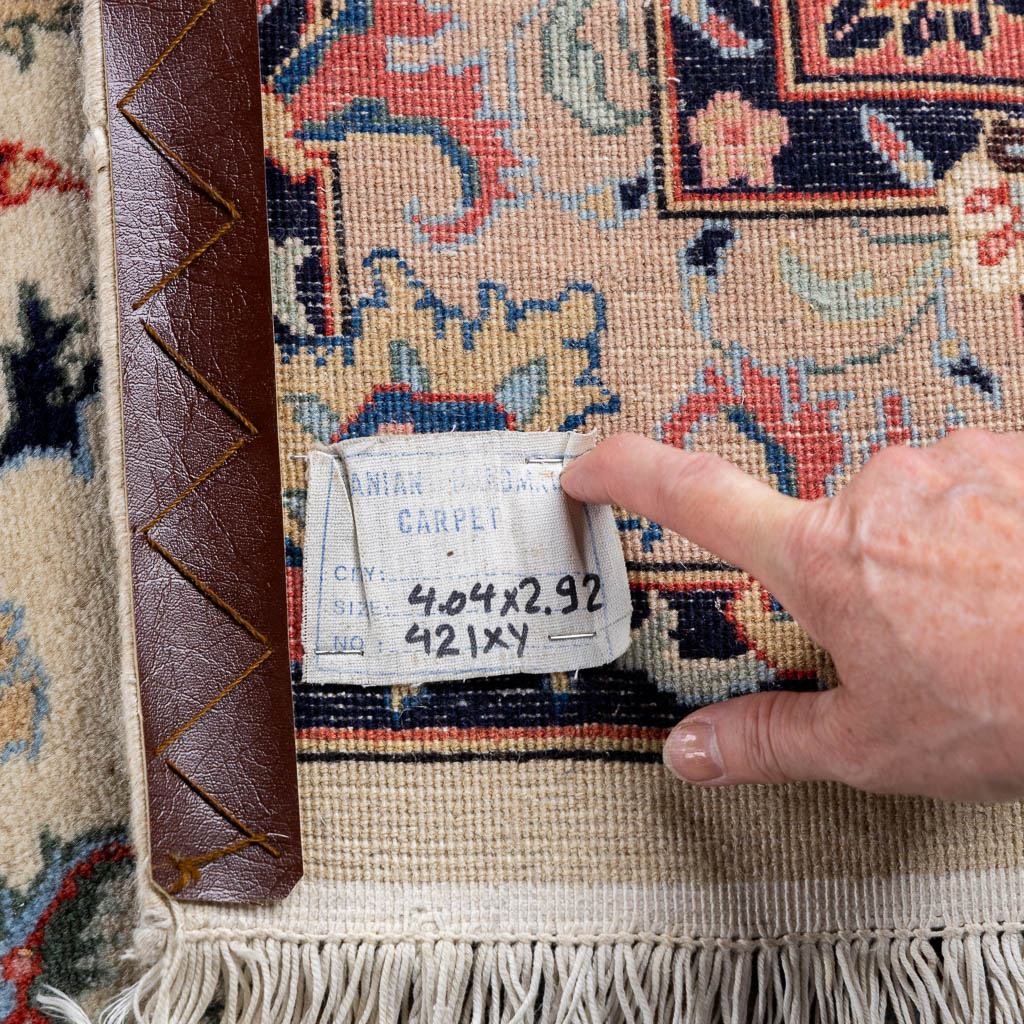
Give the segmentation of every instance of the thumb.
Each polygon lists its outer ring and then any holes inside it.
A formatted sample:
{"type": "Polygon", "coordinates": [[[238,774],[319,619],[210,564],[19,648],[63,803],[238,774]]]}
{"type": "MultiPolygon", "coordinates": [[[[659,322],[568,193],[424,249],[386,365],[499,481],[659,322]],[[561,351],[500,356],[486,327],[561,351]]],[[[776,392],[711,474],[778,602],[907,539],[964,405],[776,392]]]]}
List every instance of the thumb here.
{"type": "Polygon", "coordinates": [[[718,785],[822,780],[835,778],[835,743],[828,740],[828,719],[833,712],[837,690],[818,693],[778,691],[741,696],[708,706],[688,716],[673,729],[665,743],[663,753],[665,763],[676,776],[687,782],[718,785]]]}

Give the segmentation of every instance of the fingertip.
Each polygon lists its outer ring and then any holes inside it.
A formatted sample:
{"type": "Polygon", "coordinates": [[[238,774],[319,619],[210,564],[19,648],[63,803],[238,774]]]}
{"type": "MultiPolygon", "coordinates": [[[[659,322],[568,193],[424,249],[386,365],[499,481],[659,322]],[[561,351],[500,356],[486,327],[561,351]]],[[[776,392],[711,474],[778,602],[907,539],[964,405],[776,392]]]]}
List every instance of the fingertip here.
{"type": "MultiPolygon", "coordinates": [[[[708,706],[695,713],[708,729],[703,738],[704,745],[709,746],[708,733],[715,745],[720,773],[713,781],[717,784],[778,784],[799,781],[816,781],[836,778],[832,767],[838,748],[831,732],[825,726],[835,705],[828,698],[835,692],[771,690],[741,695],[708,706]]],[[[676,729],[693,726],[692,721],[686,718],[676,729]]],[[[690,763],[701,764],[695,754],[690,763]]],[[[694,749],[701,744],[694,740],[694,749]]]]}
{"type": "Polygon", "coordinates": [[[560,477],[560,484],[565,493],[578,501],[595,504],[607,503],[608,499],[602,480],[602,469],[606,461],[603,455],[602,443],[571,461],[562,471],[560,477]]]}
{"type": "Polygon", "coordinates": [[[561,487],[571,497],[583,502],[595,504],[607,504],[613,500],[610,494],[609,480],[624,465],[628,465],[637,452],[637,446],[651,445],[657,443],[636,434],[625,433],[610,436],[602,440],[592,449],[576,458],[563,469],[560,478],[561,487]]]}
{"type": "Polygon", "coordinates": [[[589,501],[589,474],[586,463],[593,452],[589,452],[575,459],[563,468],[559,477],[559,483],[564,492],[571,497],[580,501],[589,501]]]}

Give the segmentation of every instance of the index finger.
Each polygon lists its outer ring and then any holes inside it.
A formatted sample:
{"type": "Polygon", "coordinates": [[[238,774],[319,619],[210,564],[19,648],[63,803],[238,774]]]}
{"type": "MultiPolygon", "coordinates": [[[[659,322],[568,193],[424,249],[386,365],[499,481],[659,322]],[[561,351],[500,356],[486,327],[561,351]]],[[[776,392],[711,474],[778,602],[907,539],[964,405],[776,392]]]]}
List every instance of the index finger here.
{"type": "Polygon", "coordinates": [[[583,502],[602,504],[613,503],[671,529],[756,577],[784,601],[793,574],[788,532],[804,503],[788,497],[723,459],[709,453],[684,451],[637,435],[625,434],[609,438],[565,468],[560,483],[567,494],[583,502]]]}

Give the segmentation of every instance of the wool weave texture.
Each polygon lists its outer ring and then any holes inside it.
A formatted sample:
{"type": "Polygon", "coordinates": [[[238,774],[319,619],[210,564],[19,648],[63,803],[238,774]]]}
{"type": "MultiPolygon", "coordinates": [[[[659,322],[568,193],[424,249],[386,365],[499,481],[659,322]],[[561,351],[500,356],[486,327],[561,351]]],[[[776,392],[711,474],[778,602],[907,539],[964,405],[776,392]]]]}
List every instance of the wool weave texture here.
{"type": "Polygon", "coordinates": [[[85,157],[78,5],[50,0],[0,0],[0,1023],[45,1024],[52,1018],[39,1007],[50,985],[94,1012],[132,977],[120,958],[134,915],[132,855],[127,836],[128,802],[117,673],[116,589],[111,577],[112,533],[106,498],[106,456],[100,393],[100,355],[95,319],[89,168],[85,157]]]}
{"type": "MultiPolygon", "coordinates": [[[[292,667],[305,877],[282,903],[236,908],[168,901],[139,867],[144,913],[136,948],[148,970],[116,1010],[143,1021],[197,1022],[210,1007],[227,1022],[497,1022],[878,1023],[1024,1021],[1024,815],[1019,805],[971,806],[865,794],[832,784],[700,790],[670,780],[659,756],[668,729],[692,709],[742,693],[835,685],[830,659],[757,581],[653,522],[615,510],[632,596],[632,646],[612,664],[579,672],[370,687],[307,681],[301,639],[306,466],[298,457],[321,445],[378,434],[485,430],[639,432],[686,451],[713,451],[801,500],[834,495],[883,447],[928,444],[963,426],[1024,429],[1024,9],[1019,0],[765,0],[347,0],[273,0],[259,4],[292,667]]],[[[136,776],[136,827],[145,825],[136,776]]]]}

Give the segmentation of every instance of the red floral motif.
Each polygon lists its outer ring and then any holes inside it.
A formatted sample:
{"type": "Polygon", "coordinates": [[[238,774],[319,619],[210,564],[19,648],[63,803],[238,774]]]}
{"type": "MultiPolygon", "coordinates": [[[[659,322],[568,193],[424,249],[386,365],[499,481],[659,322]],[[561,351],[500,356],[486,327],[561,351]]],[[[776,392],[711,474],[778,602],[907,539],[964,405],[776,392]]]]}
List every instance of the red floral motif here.
{"type": "MultiPolygon", "coordinates": [[[[846,80],[885,74],[896,97],[930,90],[935,99],[944,87],[927,79],[947,79],[946,91],[957,94],[979,80],[1001,91],[1003,103],[1019,95],[1022,80],[1020,55],[1024,34],[1021,0],[797,0],[796,26],[804,72],[817,78],[846,80]]],[[[868,79],[860,89],[862,95],[877,92],[868,79]]]]}
{"type": "Polygon", "coordinates": [[[437,11],[415,0],[393,0],[373,5],[369,25],[357,32],[340,32],[332,42],[322,41],[326,49],[315,71],[287,102],[297,136],[307,122],[321,122],[357,102],[383,102],[387,118],[407,124],[409,133],[431,135],[430,125],[438,125],[455,146],[465,151],[473,161],[474,199],[456,220],[426,224],[418,214],[411,217],[436,244],[453,244],[482,227],[492,212],[494,201],[515,198],[515,192],[506,178],[506,171],[520,166],[520,160],[505,144],[502,133],[510,129],[509,121],[479,117],[486,100],[480,66],[471,64],[454,70],[434,62],[422,69],[394,68],[388,46],[393,39],[428,39],[452,24],[452,11],[437,11]]]}
{"type": "Polygon", "coordinates": [[[26,203],[35,191],[54,189],[60,192],[73,191],[87,192],[85,181],[75,177],[58,163],[47,157],[42,149],[36,148],[25,150],[22,141],[9,141],[0,139],[0,210],[26,203]]]}
{"type": "Polygon", "coordinates": [[[799,371],[793,366],[778,375],[765,373],[748,357],[740,361],[740,380],[737,386],[713,366],[704,367],[703,389],[691,392],[664,422],[661,435],[664,442],[680,448],[689,448],[688,440],[703,421],[726,417],[746,436],[762,446],[769,469],[776,478],[781,492],[805,499],[817,499],[829,493],[829,479],[843,462],[845,454],[843,438],[834,427],[830,413],[839,408],[836,400],[811,401],[801,398],[799,371]]]}
{"type": "Polygon", "coordinates": [[[813,644],[788,613],[784,611],[770,592],[754,579],[749,578],[732,584],[733,594],[724,604],[723,616],[732,625],[739,643],[745,644],[758,660],[771,667],[775,680],[780,682],[817,681],[818,673],[813,644]],[[774,628],[766,630],[762,626],[770,621],[774,628]]]}
{"type": "Polygon", "coordinates": [[[968,214],[989,214],[1005,208],[1008,219],[1000,228],[990,232],[978,242],[978,261],[981,266],[989,267],[998,266],[1024,238],[1024,215],[1020,206],[1012,201],[1008,180],[1004,180],[996,187],[979,187],[967,196],[964,202],[964,212],[968,214]]]}
{"type": "Polygon", "coordinates": [[[892,393],[884,396],[881,401],[884,433],[884,444],[879,440],[871,442],[868,447],[869,454],[875,454],[885,446],[910,444],[914,438],[913,430],[908,424],[904,416],[904,397],[898,393],[892,393]]]}
{"type": "Polygon", "coordinates": [[[0,1024],[50,1024],[50,1019],[30,1003],[30,990],[33,984],[43,973],[47,930],[54,915],[66,904],[78,898],[80,886],[91,879],[101,865],[120,862],[135,857],[132,849],[122,842],[114,840],[93,851],[84,861],[73,866],[61,881],[56,893],[44,909],[31,932],[22,943],[0,958],[0,979],[14,986],[14,1008],[0,1024]]]}

